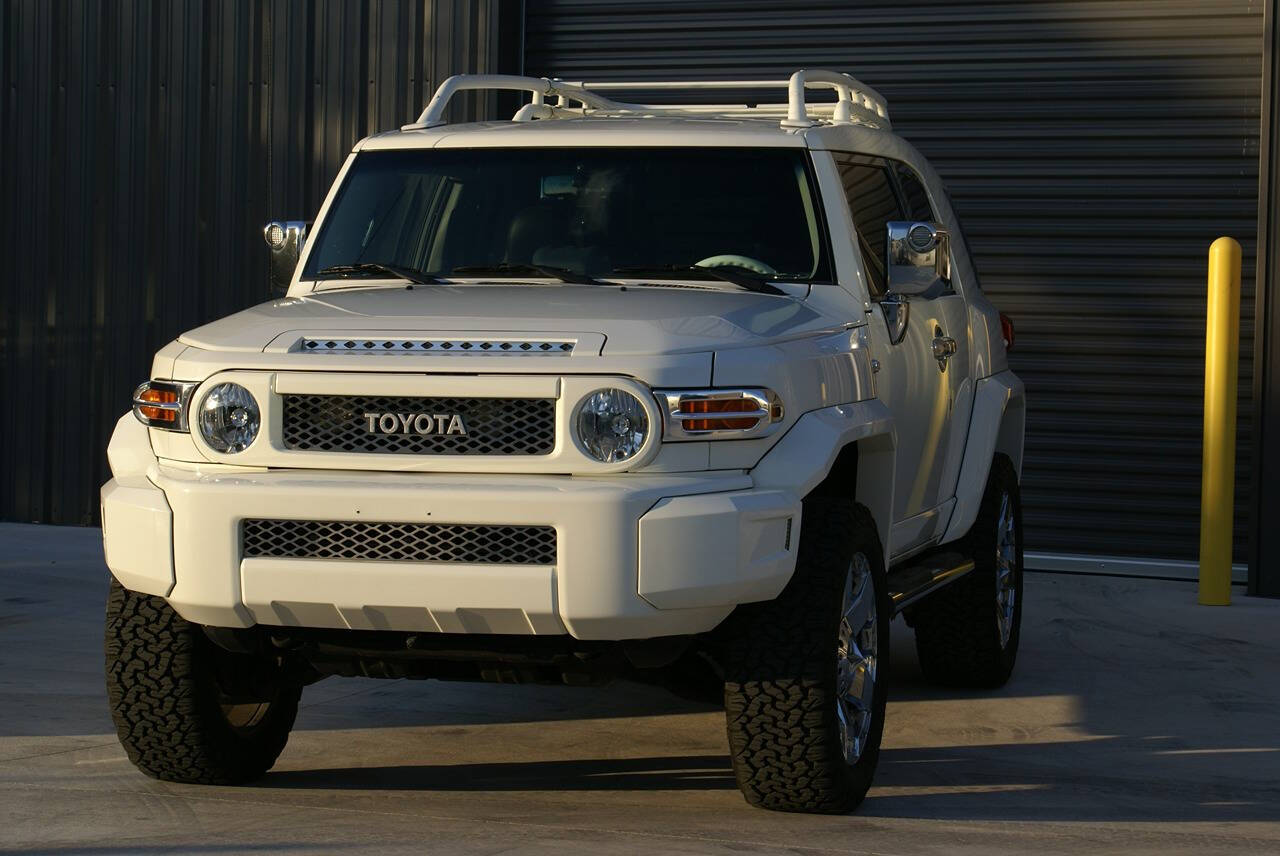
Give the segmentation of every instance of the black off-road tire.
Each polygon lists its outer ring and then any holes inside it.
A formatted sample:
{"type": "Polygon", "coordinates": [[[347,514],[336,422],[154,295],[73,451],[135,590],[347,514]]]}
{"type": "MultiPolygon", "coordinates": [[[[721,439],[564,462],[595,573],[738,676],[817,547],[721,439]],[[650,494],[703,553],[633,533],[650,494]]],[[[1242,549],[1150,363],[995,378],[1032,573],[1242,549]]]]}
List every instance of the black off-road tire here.
{"type": "Polygon", "coordinates": [[[797,566],[792,580],[776,600],[739,607],[726,625],[724,696],[729,748],[738,785],[749,804],[775,810],[818,813],[844,813],[853,810],[866,796],[877,764],[887,697],[891,605],[888,598],[882,550],[873,519],[865,508],[846,498],[814,496],[804,502],[797,566]],[[864,749],[856,764],[845,763],[836,712],[836,677],[838,630],[844,587],[855,552],[862,552],[869,561],[876,594],[877,675],[873,693],[873,717],[864,749]]]}
{"type": "Polygon", "coordinates": [[[915,632],[917,655],[925,678],[936,685],[975,688],[994,688],[1006,684],[1014,668],[1019,641],[1023,596],[1023,548],[1021,503],[1016,471],[1007,456],[995,455],[979,513],[969,533],[956,547],[975,562],[974,570],[908,609],[908,616],[915,632]],[[997,614],[997,561],[998,525],[1002,495],[1010,496],[1016,537],[1016,562],[1013,570],[1015,596],[1011,631],[1007,642],[1002,644],[997,614]]]}
{"type": "Polygon", "coordinates": [[[226,699],[216,674],[242,674],[262,666],[252,655],[233,655],[214,645],[199,627],[182,619],[162,598],[129,591],[112,578],[106,611],[105,647],[107,696],[118,735],[132,763],[149,776],[168,781],[208,784],[241,784],[258,778],[274,764],[286,743],[297,712],[301,684],[280,680],[254,700],[268,703],[265,713],[255,722],[234,728],[221,707],[226,699]]]}

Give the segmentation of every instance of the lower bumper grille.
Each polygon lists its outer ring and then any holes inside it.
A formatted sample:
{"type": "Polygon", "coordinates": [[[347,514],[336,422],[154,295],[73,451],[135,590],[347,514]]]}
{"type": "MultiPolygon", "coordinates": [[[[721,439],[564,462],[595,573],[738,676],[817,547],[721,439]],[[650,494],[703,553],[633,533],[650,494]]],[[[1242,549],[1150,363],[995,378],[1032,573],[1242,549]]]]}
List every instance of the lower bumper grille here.
{"type": "Polygon", "coordinates": [[[243,558],[303,558],[519,565],[555,565],[557,542],[555,527],[542,526],[393,523],[291,520],[244,519],[241,526],[242,554],[243,558]]]}

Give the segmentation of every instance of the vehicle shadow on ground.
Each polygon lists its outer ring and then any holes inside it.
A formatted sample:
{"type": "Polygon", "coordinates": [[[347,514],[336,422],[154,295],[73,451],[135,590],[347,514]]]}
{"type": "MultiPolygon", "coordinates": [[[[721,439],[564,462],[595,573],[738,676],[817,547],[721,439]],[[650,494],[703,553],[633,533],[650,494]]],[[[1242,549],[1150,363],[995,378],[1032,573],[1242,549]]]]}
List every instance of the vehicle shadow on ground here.
{"type": "MultiPolygon", "coordinates": [[[[960,749],[947,748],[893,749],[883,751],[875,784],[857,817],[1016,821],[1236,822],[1280,820],[1280,791],[1240,784],[1191,784],[1184,777],[1145,781],[1137,789],[1131,776],[1105,774],[1116,754],[1137,749],[1140,741],[1118,738],[1088,743],[1087,747],[1006,744],[960,749]],[[1072,768],[1047,769],[1042,760],[1044,752],[1069,750],[1078,761],[1072,768]]],[[[728,756],[718,754],[682,756],[456,764],[422,764],[281,771],[269,773],[258,786],[265,789],[367,791],[476,792],[677,791],[722,791],[738,805],[737,786],[728,756]]]]}
{"type": "Polygon", "coordinates": [[[1114,737],[1079,743],[1011,743],[961,748],[890,749],[882,753],[875,784],[859,814],[866,816],[941,820],[1187,822],[1280,821],[1280,788],[1276,784],[1229,780],[1229,761],[1223,764],[1215,781],[1196,781],[1188,759],[1172,757],[1150,776],[1135,776],[1122,759],[1141,758],[1148,762],[1162,744],[1149,738],[1114,737]]]}
{"type": "Polygon", "coordinates": [[[672,716],[720,711],[720,706],[682,699],[659,687],[630,680],[616,680],[602,687],[405,680],[377,681],[361,678],[330,678],[304,690],[296,731],[366,730],[372,728],[428,727],[561,722],[637,717],[672,716]]]}
{"type": "MultiPolygon", "coordinates": [[[[1042,663],[1032,648],[1024,668],[1030,674],[996,690],[957,690],[932,686],[922,676],[908,629],[895,624],[890,698],[895,704],[946,704],[939,712],[954,717],[967,700],[1015,704],[1042,697],[1070,697],[1081,720],[1059,724],[1070,734],[1036,733],[1036,723],[1019,720],[1015,733],[987,731],[976,707],[965,722],[956,721],[970,742],[887,748],[881,753],[875,785],[856,816],[932,820],[1190,822],[1280,821],[1280,733],[1243,745],[1199,718],[1188,720],[1173,698],[1147,697],[1138,708],[1115,704],[1121,694],[1108,682],[1085,683],[1054,677],[1056,663],[1042,663]]],[[[742,806],[729,758],[723,752],[652,757],[400,765],[271,772],[262,782],[263,788],[446,792],[630,791],[721,792],[730,805],[742,806]]],[[[404,725],[438,725],[445,721],[486,721],[490,711],[505,722],[556,718],[568,708],[578,716],[611,716],[621,709],[661,714],[715,713],[716,707],[685,702],[656,687],[620,682],[607,692],[578,688],[532,687],[481,687],[460,710],[404,711],[391,717],[404,725]],[[514,720],[503,698],[509,691],[545,695],[514,720]]],[[[386,728],[383,703],[372,718],[386,728]]]]}
{"type": "Polygon", "coordinates": [[[428,764],[284,771],[269,773],[261,784],[266,787],[309,789],[454,791],[597,791],[704,790],[737,789],[728,756],[711,754],[684,756],[484,763],[428,764]]]}

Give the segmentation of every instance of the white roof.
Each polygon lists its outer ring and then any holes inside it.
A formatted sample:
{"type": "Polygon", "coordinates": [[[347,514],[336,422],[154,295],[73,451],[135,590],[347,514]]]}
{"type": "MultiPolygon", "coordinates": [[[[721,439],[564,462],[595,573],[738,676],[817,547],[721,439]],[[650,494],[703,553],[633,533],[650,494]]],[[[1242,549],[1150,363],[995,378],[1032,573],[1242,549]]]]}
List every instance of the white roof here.
{"type": "Polygon", "coordinates": [[[776,121],[702,118],[587,118],[560,118],[554,121],[512,122],[508,121],[473,123],[386,132],[369,137],[357,144],[356,150],[421,148],[634,146],[697,146],[802,147],[806,145],[803,133],[781,130],[776,121]]]}

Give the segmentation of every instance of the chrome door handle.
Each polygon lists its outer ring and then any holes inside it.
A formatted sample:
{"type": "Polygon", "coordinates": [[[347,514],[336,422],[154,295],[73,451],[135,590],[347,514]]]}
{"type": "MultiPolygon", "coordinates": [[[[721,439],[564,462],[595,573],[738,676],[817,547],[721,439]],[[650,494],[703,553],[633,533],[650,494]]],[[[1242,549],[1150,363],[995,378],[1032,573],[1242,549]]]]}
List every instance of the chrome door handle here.
{"type": "Polygon", "coordinates": [[[932,343],[933,356],[939,363],[941,369],[945,371],[947,361],[957,352],[957,344],[954,338],[946,336],[936,336],[932,343]]]}

